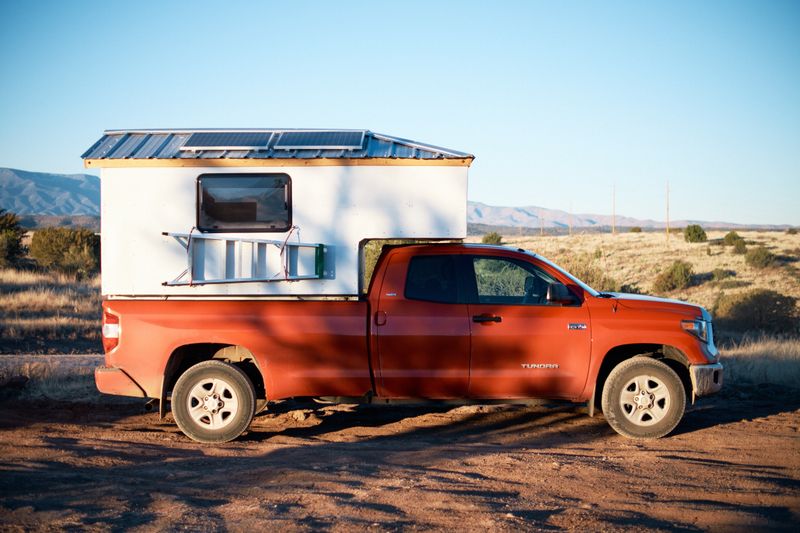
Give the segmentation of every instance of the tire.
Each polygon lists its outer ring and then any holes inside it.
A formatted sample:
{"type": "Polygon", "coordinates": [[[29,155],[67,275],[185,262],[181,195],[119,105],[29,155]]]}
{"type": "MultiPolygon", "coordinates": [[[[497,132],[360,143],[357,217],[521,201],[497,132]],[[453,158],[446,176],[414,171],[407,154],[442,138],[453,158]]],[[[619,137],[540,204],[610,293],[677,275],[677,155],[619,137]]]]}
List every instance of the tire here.
{"type": "Polygon", "coordinates": [[[219,443],[231,441],[241,435],[247,428],[253,419],[255,407],[255,395],[252,383],[245,373],[235,366],[220,361],[210,360],[194,365],[184,372],[177,381],[173,391],[171,404],[174,417],[180,430],[193,440],[204,443],[219,443]]]}
{"type": "Polygon", "coordinates": [[[636,439],[651,439],[663,437],[673,431],[683,417],[686,404],[686,393],[681,380],[674,370],[661,361],[647,357],[636,357],[624,361],[615,367],[609,375],[603,388],[602,405],[603,412],[610,426],[621,435],[636,439]]]}

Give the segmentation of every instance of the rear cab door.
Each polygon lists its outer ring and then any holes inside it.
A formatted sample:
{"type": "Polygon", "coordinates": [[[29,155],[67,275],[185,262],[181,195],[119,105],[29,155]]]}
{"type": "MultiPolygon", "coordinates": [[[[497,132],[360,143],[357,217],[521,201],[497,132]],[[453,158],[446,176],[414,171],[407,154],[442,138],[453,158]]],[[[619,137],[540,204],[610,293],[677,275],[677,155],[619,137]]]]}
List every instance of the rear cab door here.
{"type": "Polygon", "coordinates": [[[587,378],[591,348],[591,328],[589,312],[583,301],[583,291],[550,266],[538,261],[532,256],[507,250],[477,249],[469,255],[466,263],[471,334],[471,370],[469,396],[473,398],[575,398],[582,392],[587,378]],[[575,297],[574,305],[550,304],[546,299],[548,285],[554,282],[564,283],[575,297]]]}
{"type": "Polygon", "coordinates": [[[449,253],[445,247],[413,246],[392,250],[385,259],[383,280],[373,285],[373,290],[378,289],[378,295],[370,295],[373,302],[372,330],[377,357],[376,380],[377,394],[382,397],[395,398],[464,398],[468,393],[470,346],[470,318],[462,290],[459,286],[461,253],[449,253]]]}

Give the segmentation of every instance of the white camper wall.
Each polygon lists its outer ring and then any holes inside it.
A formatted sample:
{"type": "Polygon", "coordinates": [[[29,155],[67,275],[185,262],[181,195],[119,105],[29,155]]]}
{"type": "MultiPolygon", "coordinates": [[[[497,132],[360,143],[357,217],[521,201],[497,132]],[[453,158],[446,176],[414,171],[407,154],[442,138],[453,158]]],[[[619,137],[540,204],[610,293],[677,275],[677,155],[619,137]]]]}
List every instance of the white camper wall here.
{"type": "MultiPolygon", "coordinates": [[[[451,166],[290,166],[286,167],[134,167],[101,169],[102,294],[106,297],[280,295],[355,295],[358,291],[358,245],[365,238],[464,238],[466,234],[467,167],[451,166]],[[197,176],[206,173],[287,173],[292,181],[292,224],[299,227],[289,240],[325,244],[328,248],[326,269],[335,271],[332,279],[183,286],[162,286],[187,268],[187,252],[173,238],[164,236],[162,232],[189,232],[196,224],[197,196],[197,176]]],[[[287,233],[226,234],[245,238],[286,239],[287,233]]]]}

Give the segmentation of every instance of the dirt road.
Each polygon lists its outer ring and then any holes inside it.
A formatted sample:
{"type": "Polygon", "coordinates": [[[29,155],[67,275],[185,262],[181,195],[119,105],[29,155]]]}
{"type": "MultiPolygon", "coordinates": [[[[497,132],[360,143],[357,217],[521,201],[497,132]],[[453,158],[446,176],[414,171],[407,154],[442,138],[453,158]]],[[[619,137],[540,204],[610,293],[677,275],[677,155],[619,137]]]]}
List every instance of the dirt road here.
{"type": "Polygon", "coordinates": [[[154,413],[144,413],[140,401],[109,404],[3,401],[0,405],[0,527],[7,529],[119,528],[149,530],[360,530],[643,530],[792,530],[800,520],[800,401],[797,393],[771,397],[738,393],[706,401],[688,415],[675,435],[658,441],[634,442],[614,434],[601,417],[589,419],[582,408],[571,406],[467,406],[463,407],[331,406],[285,402],[255,420],[250,432],[238,441],[218,446],[203,446],[185,439],[170,420],[159,421],[154,413]]]}

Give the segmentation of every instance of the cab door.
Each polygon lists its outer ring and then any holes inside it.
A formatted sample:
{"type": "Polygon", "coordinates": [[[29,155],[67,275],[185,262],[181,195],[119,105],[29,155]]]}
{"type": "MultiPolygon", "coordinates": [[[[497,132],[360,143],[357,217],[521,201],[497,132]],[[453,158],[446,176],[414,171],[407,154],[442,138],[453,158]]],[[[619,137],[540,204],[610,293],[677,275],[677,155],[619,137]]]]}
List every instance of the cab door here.
{"type": "Polygon", "coordinates": [[[546,297],[548,284],[559,281],[555,274],[525,258],[472,255],[468,262],[469,278],[472,286],[469,307],[471,334],[471,372],[469,395],[473,398],[574,398],[582,391],[587,377],[591,344],[591,325],[588,311],[577,296],[573,305],[550,304],[546,297]]]}
{"type": "Polygon", "coordinates": [[[373,318],[373,331],[377,339],[378,369],[377,384],[379,396],[394,398],[466,398],[468,386],[470,347],[470,325],[467,305],[460,296],[457,269],[460,254],[422,255],[411,256],[408,252],[403,251],[390,255],[373,318]]]}

